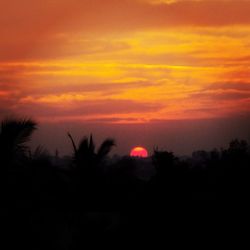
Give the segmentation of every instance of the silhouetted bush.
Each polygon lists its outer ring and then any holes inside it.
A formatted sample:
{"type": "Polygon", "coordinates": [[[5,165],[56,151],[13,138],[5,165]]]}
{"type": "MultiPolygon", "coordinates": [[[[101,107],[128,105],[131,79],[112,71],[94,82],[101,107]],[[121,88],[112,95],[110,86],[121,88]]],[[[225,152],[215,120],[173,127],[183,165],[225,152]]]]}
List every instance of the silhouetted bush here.
{"type": "Polygon", "coordinates": [[[233,140],[226,149],[207,151],[202,150],[194,152],[191,157],[176,157],[173,152],[155,150],[152,157],[147,159],[125,157],[121,157],[111,160],[108,156],[114,145],[114,141],[110,139],[105,140],[97,150],[92,137],[82,139],[77,147],[71,135],[67,134],[72,142],[74,152],[71,158],[60,158],[57,154],[55,159],[44,149],[39,147],[33,152],[27,145],[37,125],[31,120],[13,120],[2,120],[0,134],[1,188],[2,207],[1,212],[3,220],[2,227],[5,231],[5,237],[13,243],[9,245],[14,247],[15,243],[35,249],[42,249],[50,247],[54,249],[79,249],[85,247],[87,243],[95,241],[103,237],[112,241],[113,237],[124,238],[140,233],[145,235],[149,235],[155,232],[168,232],[168,238],[181,237],[193,234],[199,235],[200,231],[209,234],[210,226],[216,231],[216,225],[225,230],[231,227],[225,216],[230,212],[230,220],[236,222],[238,217],[246,218],[250,194],[250,147],[246,140],[233,140]],[[144,178],[139,174],[143,167],[151,168],[151,176],[144,178]]]}

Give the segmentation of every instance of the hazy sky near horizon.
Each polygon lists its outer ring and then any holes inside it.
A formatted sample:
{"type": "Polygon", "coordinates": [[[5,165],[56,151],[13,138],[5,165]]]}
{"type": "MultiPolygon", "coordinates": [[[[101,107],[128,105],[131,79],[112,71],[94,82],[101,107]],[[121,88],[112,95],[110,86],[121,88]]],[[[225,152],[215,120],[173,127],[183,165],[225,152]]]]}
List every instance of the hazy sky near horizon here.
{"type": "MultiPolygon", "coordinates": [[[[111,127],[115,124],[126,125],[128,132],[133,124],[145,126],[157,123],[165,124],[169,121],[185,121],[217,119],[233,119],[237,117],[250,117],[250,0],[45,0],[41,1],[27,0],[0,0],[0,118],[11,115],[34,117],[39,122],[54,127],[58,124],[70,123],[93,124],[93,130],[103,125],[111,127]]],[[[126,135],[126,128],[122,134],[126,135]]]]}

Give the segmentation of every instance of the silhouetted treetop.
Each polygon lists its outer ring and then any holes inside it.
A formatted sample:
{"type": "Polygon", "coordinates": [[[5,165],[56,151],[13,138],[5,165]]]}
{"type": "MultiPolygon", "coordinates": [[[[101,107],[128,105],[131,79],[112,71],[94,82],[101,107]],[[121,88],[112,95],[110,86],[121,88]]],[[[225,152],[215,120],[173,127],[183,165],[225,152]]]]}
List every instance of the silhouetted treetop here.
{"type": "Polygon", "coordinates": [[[152,160],[154,165],[156,169],[159,173],[163,173],[167,171],[173,167],[175,162],[177,159],[178,158],[174,156],[173,152],[163,151],[154,150],[154,155],[153,153],[152,160]]]}
{"type": "Polygon", "coordinates": [[[90,171],[97,167],[99,164],[103,162],[110,152],[115,145],[115,143],[113,139],[108,139],[104,140],[96,152],[96,147],[93,138],[92,133],[89,138],[87,137],[83,137],[77,147],[73,138],[71,134],[69,133],[68,132],[68,137],[70,138],[74,150],[74,154],[73,157],[76,168],[83,170],[84,169],[90,168],[90,171]]]}
{"type": "Polygon", "coordinates": [[[18,158],[23,157],[27,154],[28,148],[26,144],[28,142],[29,142],[33,133],[37,128],[37,123],[30,119],[6,119],[1,122],[0,135],[0,152],[2,160],[3,160],[9,163],[15,159],[17,160],[18,158]]]}

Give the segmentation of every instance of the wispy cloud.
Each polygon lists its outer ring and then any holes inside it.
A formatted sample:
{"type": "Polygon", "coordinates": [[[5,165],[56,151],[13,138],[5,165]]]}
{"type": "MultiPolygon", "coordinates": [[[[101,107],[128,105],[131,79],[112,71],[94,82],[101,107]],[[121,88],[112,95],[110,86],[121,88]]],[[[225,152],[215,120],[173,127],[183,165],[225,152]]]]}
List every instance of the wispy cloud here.
{"type": "Polygon", "coordinates": [[[79,119],[87,121],[142,122],[170,119],[192,119],[218,117],[250,111],[249,101],[250,57],[250,2],[242,0],[237,1],[229,0],[174,1],[160,0],[114,0],[100,1],[60,0],[39,2],[28,0],[21,1],[11,0],[2,4],[0,12],[0,30],[1,34],[0,47],[0,115],[20,112],[46,120],[55,119],[79,119]]]}

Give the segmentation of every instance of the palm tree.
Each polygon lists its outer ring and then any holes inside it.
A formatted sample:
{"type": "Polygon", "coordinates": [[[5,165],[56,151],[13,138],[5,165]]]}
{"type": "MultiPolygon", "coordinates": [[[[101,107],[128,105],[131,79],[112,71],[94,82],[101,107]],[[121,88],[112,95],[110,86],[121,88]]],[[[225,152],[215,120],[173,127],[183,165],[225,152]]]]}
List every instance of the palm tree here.
{"type": "Polygon", "coordinates": [[[29,151],[27,144],[30,140],[33,133],[37,127],[37,123],[30,119],[4,119],[0,125],[0,158],[1,162],[6,166],[12,165],[18,163],[26,157],[29,151]]]}
{"type": "Polygon", "coordinates": [[[75,143],[73,138],[69,132],[68,136],[71,140],[74,151],[74,161],[77,172],[84,172],[93,173],[97,171],[97,167],[104,161],[112,149],[115,145],[115,143],[113,139],[105,139],[96,152],[96,147],[93,140],[93,136],[91,134],[89,139],[87,136],[82,139],[77,147],[75,143]]]}

